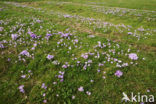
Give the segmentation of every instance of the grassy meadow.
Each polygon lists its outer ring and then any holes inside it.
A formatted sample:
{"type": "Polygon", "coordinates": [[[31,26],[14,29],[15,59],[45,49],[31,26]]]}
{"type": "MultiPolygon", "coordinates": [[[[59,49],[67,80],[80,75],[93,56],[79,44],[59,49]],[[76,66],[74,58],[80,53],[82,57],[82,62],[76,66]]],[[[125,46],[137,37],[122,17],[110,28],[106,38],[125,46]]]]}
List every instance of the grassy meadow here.
{"type": "Polygon", "coordinates": [[[122,101],[124,91],[130,97],[132,92],[137,95],[139,93],[143,95],[152,95],[156,97],[156,0],[76,0],[0,0],[0,104],[80,104],[148,104],[147,100],[134,102],[122,101]]]}

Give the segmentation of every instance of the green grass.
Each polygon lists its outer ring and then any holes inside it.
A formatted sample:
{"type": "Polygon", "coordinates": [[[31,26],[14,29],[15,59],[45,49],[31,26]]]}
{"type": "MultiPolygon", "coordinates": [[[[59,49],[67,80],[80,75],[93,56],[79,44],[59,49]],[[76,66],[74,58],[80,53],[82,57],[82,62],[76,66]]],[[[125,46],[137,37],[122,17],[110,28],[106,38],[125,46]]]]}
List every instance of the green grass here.
{"type": "Polygon", "coordinates": [[[23,3],[12,3],[0,2],[0,27],[4,27],[0,33],[0,46],[4,45],[5,48],[0,48],[0,63],[0,104],[42,104],[46,98],[48,104],[121,104],[125,103],[121,101],[122,97],[122,92],[126,92],[130,96],[131,92],[156,96],[156,88],[155,84],[156,80],[156,70],[155,72],[156,64],[156,33],[155,0],[150,0],[146,1],[134,0],[129,1],[121,0],[109,0],[91,1],[73,0],[49,1],[41,1],[33,0],[36,2],[20,1],[23,3]],[[118,8],[124,8],[129,13],[123,14],[123,10],[114,14],[106,14],[100,11],[102,9],[109,11],[113,6],[115,11],[118,8]],[[119,64],[128,63],[128,66],[119,68],[115,65],[120,62],[113,61],[114,58],[123,61],[119,64]],[[130,59],[127,55],[131,53],[136,53],[139,58],[135,61],[130,59]],[[60,75],[59,71],[64,72],[64,80],[62,83],[56,75],[60,75]],[[26,50],[30,53],[31,57],[23,56],[19,54],[24,50],[26,50]],[[68,33],[73,34],[67,38],[61,37],[59,32],[68,33]],[[28,32],[29,30],[41,38],[32,39],[28,32]],[[117,70],[121,70],[123,74],[120,78],[114,75],[117,70]],[[81,55],[87,53],[94,53],[94,55],[90,55],[86,60],[81,55]],[[19,85],[24,85],[25,93],[21,93],[19,89],[19,85]],[[103,48],[98,47],[98,43],[99,41],[107,46],[103,48]],[[54,55],[54,59],[50,60],[46,58],[48,54],[54,55]],[[18,38],[12,41],[11,34],[17,34],[18,38]],[[92,59],[92,63],[84,69],[87,61],[92,59]],[[46,37],[47,33],[53,34],[47,41],[46,37]],[[77,91],[80,86],[83,86],[84,92],[77,91]],[[62,66],[66,64],[68,62],[68,68],[62,68],[62,66]],[[42,88],[43,82],[47,87],[46,89],[42,88]],[[139,31],[138,28],[144,28],[144,31],[139,31]],[[91,92],[90,96],[86,94],[87,91],[91,92]],[[134,35],[128,35],[128,32],[132,32],[134,35]],[[26,75],[26,78],[21,78],[21,75],[26,75]],[[75,39],[78,39],[78,43],[74,43],[75,39]],[[104,66],[99,66],[100,62],[104,64],[104,66]],[[129,8],[138,10],[129,11],[129,8]],[[142,14],[141,16],[136,16],[137,13],[142,14]],[[96,37],[88,37],[93,34],[96,37]],[[58,65],[53,64],[58,61],[58,65]],[[34,44],[38,44],[35,48],[34,44]],[[80,64],[76,63],[80,60],[80,64]],[[146,91],[150,89],[150,93],[146,91]],[[42,96],[45,92],[46,96],[42,96]],[[75,99],[71,98],[75,95],[75,99]],[[52,83],[57,82],[57,85],[52,83]],[[20,7],[24,5],[27,7],[20,7]],[[92,82],[89,80],[95,80],[92,82]],[[100,55],[98,59],[98,54],[100,55]]]}
{"type": "Polygon", "coordinates": [[[156,10],[156,1],[154,0],[147,0],[149,1],[145,0],[129,0],[131,1],[123,0],[89,0],[85,1],[85,0],[84,1],[80,0],[57,0],[57,1],[72,2],[84,3],[89,2],[89,3],[95,5],[93,4],[98,5],[105,6],[116,7],[127,8],[136,9],[151,10],[156,10]]]}

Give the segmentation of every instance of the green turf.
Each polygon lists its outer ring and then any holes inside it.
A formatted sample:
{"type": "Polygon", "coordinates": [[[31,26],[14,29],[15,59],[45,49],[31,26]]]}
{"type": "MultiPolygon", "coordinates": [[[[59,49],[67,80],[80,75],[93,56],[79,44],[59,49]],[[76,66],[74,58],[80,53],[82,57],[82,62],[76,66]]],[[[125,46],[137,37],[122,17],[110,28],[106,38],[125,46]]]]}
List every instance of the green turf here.
{"type": "MultiPolygon", "coordinates": [[[[121,101],[122,97],[122,92],[128,93],[129,97],[131,92],[156,96],[156,70],[155,72],[156,64],[156,11],[155,0],[133,0],[129,1],[121,0],[88,0],[90,1],[77,0],[37,1],[39,0],[25,1],[17,1],[17,3],[0,1],[0,46],[5,48],[0,48],[0,104],[42,104],[45,99],[48,104],[121,104],[126,103],[121,101]],[[139,58],[136,60],[132,60],[127,56],[131,53],[135,53],[139,58]],[[27,50],[31,56],[30,57],[19,55],[23,50],[27,50]],[[28,32],[29,30],[41,38],[32,39],[28,32]],[[114,75],[117,70],[123,71],[123,75],[120,78],[114,75]],[[60,36],[60,32],[72,34],[66,38],[60,36]],[[63,83],[59,81],[62,79],[58,77],[60,71],[64,73],[63,83]],[[54,55],[54,59],[50,60],[46,58],[48,54],[54,55]],[[19,86],[24,85],[24,93],[20,93],[19,86]],[[118,64],[122,65],[128,62],[128,66],[120,67],[115,66],[118,64]],[[17,34],[18,38],[14,40],[11,37],[12,34],[17,34]],[[81,55],[85,54],[86,52],[89,57],[85,59],[81,55]],[[82,92],[77,90],[83,85],[84,91],[82,92]],[[47,33],[52,34],[47,41],[47,33]],[[47,88],[42,88],[43,82],[47,88]],[[67,68],[61,66],[69,64],[67,68]],[[91,92],[91,95],[87,95],[87,91],[91,92]],[[26,78],[21,78],[22,75],[26,75],[26,78]],[[94,55],[89,55],[89,53],[94,53],[94,55]],[[123,61],[114,61],[116,59],[123,61]],[[99,64],[104,64],[103,66],[99,66],[99,64]],[[42,96],[45,92],[46,96],[42,96]],[[75,95],[75,99],[71,98],[75,95]],[[133,33],[130,36],[129,32],[133,33]],[[89,63],[90,59],[93,62],[89,63]]],[[[131,104],[133,102],[127,102],[127,103],[131,104]]]]}

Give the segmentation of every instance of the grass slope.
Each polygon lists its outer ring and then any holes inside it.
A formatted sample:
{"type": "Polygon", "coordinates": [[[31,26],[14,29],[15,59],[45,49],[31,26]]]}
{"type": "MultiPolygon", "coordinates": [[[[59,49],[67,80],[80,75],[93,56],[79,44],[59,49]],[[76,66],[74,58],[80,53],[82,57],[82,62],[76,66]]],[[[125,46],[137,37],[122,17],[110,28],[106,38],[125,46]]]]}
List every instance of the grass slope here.
{"type": "Polygon", "coordinates": [[[0,104],[41,104],[46,101],[49,104],[77,104],[81,103],[86,104],[115,104],[126,103],[121,101],[122,97],[122,92],[126,92],[129,96],[131,92],[144,94],[156,96],[156,88],[155,83],[156,79],[156,50],[155,21],[156,23],[154,0],[138,2],[139,0],[136,1],[136,5],[131,5],[135,1],[125,1],[121,0],[117,2],[112,0],[106,1],[107,0],[95,1],[85,1],[79,0],[70,2],[54,1],[41,1],[17,3],[0,2],[0,48],[0,63],[1,61],[0,70],[0,104]],[[128,55],[132,53],[137,54],[138,58],[137,60],[131,60],[128,55]],[[124,74],[120,77],[114,75],[118,69],[124,74]],[[54,58],[50,59],[46,57],[53,54],[54,58]],[[82,93],[78,89],[82,86],[84,90],[82,93]],[[24,56],[22,53],[25,49],[27,53],[24,56]],[[140,9],[138,10],[131,10],[127,8],[140,9]],[[149,5],[143,6],[145,3],[149,5]],[[146,8],[149,11],[145,11],[146,8]]]}

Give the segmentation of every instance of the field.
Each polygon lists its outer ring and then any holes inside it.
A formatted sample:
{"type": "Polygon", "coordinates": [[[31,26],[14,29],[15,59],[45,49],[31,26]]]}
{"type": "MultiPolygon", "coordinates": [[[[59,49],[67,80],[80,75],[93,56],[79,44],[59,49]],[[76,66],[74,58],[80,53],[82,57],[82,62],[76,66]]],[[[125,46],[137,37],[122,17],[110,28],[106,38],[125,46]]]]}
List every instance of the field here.
{"type": "Polygon", "coordinates": [[[156,0],[0,0],[0,104],[41,104],[45,103],[50,104],[142,104],[149,103],[149,96],[152,95],[156,97],[156,0]],[[124,91],[130,98],[132,92],[137,96],[135,101],[126,101],[122,100],[124,91]],[[142,95],[147,95],[148,99],[139,100],[138,96],[142,95]]]}

